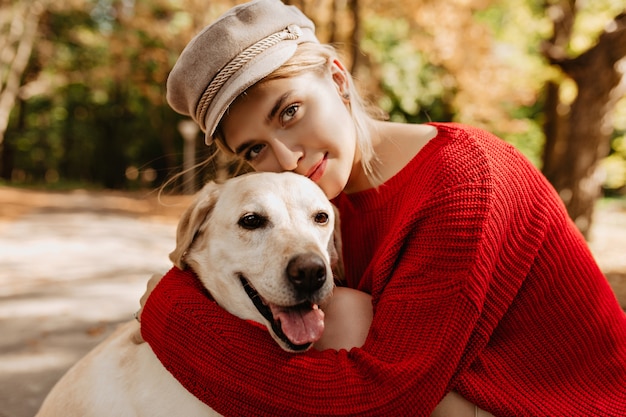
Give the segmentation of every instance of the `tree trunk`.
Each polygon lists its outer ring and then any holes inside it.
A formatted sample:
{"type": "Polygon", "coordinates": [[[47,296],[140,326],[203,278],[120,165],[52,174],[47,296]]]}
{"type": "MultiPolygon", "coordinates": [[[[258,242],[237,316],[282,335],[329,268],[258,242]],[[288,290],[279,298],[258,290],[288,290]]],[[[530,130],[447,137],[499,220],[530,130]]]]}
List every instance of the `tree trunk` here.
{"type": "MultiPolygon", "coordinates": [[[[587,236],[592,220],[594,205],[601,192],[601,180],[598,170],[598,165],[601,159],[608,155],[612,130],[612,117],[615,105],[623,93],[625,88],[623,71],[620,67],[620,62],[626,62],[626,12],[616,17],[605,32],[600,36],[596,45],[577,57],[573,58],[563,57],[563,38],[555,36],[550,46],[545,50],[546,56],[577,84],[577,95],[569,108],[558,100],[558,88],[553,85],[547,87],[547,112],[548,120],[545,125],[546,143],[543,172],[559,193],[567,208],[569,214],[583,234],[587,236]]],[[[555,22],[555,33],[563,28],[557,25],[563,22],[555,22]]]]}
{"type": "Polygon", "coordinates": [[[7,33],[0,39],[3,53],[0,67],[4,67],[0,80],[0,146],[2,144],[6,130],[8,126],[10,113],[15,104],[20,85],[22,75],[28,63],[36,36],[39,19],[45,8],[40,1],[22,1],[10,5],[13,9],[10,14],[12,20],[7,33]]]}

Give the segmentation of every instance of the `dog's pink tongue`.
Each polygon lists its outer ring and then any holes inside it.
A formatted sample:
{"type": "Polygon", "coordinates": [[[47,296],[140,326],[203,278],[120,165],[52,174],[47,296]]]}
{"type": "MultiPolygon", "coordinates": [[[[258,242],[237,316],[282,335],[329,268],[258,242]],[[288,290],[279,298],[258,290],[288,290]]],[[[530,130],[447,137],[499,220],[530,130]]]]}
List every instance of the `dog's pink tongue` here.
{"type": "Polygon", "coordinates": [[[282,331],[293,344],[300,345],[308,343],[313,343],[321,337],[324,329],[324,315],[323,311],[319,309],[317,305],[313,305],[311,309],[290,308],[288,309],[271,305],[271,309],[275,320],[280,320],[282,331]]]}

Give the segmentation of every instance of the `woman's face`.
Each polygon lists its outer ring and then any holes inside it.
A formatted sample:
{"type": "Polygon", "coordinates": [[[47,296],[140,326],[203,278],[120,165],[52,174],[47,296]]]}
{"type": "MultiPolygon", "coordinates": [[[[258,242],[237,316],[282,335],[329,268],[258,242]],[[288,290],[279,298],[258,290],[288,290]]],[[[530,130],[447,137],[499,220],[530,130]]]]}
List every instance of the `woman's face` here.
{"type": "Polygon", "coordinates": [[[361,177],[362,166],[358,161],[355,127],[350,114],[347,101],[342,97],[343,87],[342,74],[319,74],[315,72],[306,72],[294,77],[272,80],[256,85],[235,101],[220,123],[226,144],[235,154],[247,160],[255,170],[275,172],[292,171],[310,178],[320,186],[329,198],[334,198],[349,184],[351,176],[361,177]]]}

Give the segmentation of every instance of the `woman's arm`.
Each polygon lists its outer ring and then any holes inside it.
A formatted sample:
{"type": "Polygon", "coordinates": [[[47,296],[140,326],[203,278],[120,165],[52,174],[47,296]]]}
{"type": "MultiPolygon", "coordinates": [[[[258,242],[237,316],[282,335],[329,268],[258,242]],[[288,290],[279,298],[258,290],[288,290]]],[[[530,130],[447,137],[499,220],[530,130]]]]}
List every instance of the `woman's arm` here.
{"type": "MultiPolygon", "coordinates": [[[[222,414],[231,416],[332,415],[429,415],[444,394],[446,383],[439,382],[442,374],[453,374],[460,353],[430,359],[444,362],[445,366],[422,371],[402,337],[386,347],[376,344],[375,337],[385,329],[374,329],[374,335],[367,340],[363,349],[311,351],[303,354],[287,353],[277,346],[265,328],[242,320],[228,313],[208,298],[205,290],[192,273],[173,269],[161,280],[148,299],[142,314],[142,334],[164,365],[190,392],[222,414]],[[385,358],[382,362],[371,354],[371,349],[375,351],[385,358]],[[436,387],[442,394],[433,393],[436,387]]],[[[436,325],[445,332],[445,319],[436,325]]],[[[431,345],[432,341],[424,340],[425,346],[431,345]]]]}
{"type": "MultiPolygon", "coordinates": [[[[332,349],[336,350],[345,349],[349,350],[354,347],[361,347],[365,342],[373,316],[373,312],[370,295],[360,291],[345,287],[336,287],[332,299],[323,308],[325,315],[325,328],[322,338],[315,343],[315,348],[319,350],[332,349]]],[[[457,393],[449,392],[437,406],[430,417],[475,417],[479,415],[485,417],[494,417],[489,413],[480,409],[457,393]]]]}
{"type": "MultiPolygon", "coordinates": [[[[360,291],[345,287],[336,287],[332,299],[323,308],[325,315],[325,329],[322,337],[315,344],[315,349],[320,351],[328,349],[340,350],[344,349],[349,350],[355,347],[360,347],[364,344],[372,322],[373,312],[370,295],[360,291]]],[[[475,417],[479,414],[485,417],[492,417],[492,415],[479,408],[455,392],[450,392],[445,396],[432,413],[431,417],[475,417]]],[[[140,301],[140,309],[137,314],[137,319],[140,320],[142,310],[149,295],[162,277],[161,275],[153,275],[148,282],[146,290],[140,301]]],[[[139,330],[133,337],[136,344],[144,343],[139,330]]]]}

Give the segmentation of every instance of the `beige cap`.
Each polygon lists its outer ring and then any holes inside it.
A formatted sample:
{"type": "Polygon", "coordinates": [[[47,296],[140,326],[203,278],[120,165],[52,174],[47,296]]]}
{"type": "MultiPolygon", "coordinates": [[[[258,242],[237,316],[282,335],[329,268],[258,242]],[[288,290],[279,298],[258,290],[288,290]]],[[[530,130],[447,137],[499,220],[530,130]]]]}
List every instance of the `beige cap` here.
{"type": "Polygon", "coordinates": [[[189,42],[178,59],[167,80],[167,100],[171,107],[179,113],[190,116],[200,127],[205,134],[206,143],[210,144],[217,125],[228,108],[240,94],[284,64],[295,52],[297,45],[304,42],[317,42],[314,24],[297,7],[284,5],[280,0],[256,0],[232,8],[213,23],[207,26],[189,42]]]}

